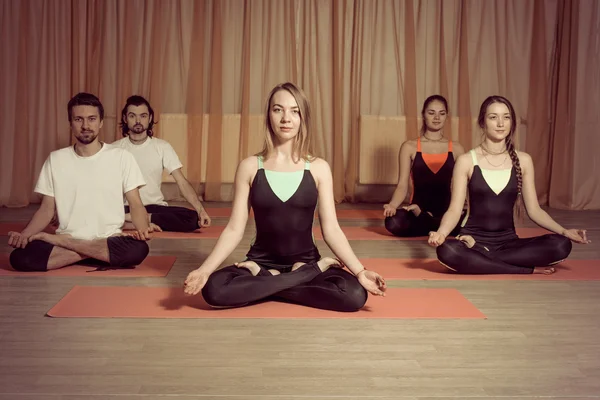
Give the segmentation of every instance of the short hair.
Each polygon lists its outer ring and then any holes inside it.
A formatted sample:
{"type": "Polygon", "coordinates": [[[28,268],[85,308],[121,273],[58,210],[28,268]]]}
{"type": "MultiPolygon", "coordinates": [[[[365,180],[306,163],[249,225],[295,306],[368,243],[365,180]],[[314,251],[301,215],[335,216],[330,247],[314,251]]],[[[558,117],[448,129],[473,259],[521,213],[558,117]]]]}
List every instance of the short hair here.
{"type": "Polygon", "coordinates": [[[98,98],[94,95],[89,93],[81,92],[76,95],[69,100],[68,105],[68,119],[70,123],[72,120],[72,113],[73,107],[78,106],[93,106],[98,109],[99,113],[100,120],[103,120],[104,116],[104,108],[102,104],[98,98]]]}

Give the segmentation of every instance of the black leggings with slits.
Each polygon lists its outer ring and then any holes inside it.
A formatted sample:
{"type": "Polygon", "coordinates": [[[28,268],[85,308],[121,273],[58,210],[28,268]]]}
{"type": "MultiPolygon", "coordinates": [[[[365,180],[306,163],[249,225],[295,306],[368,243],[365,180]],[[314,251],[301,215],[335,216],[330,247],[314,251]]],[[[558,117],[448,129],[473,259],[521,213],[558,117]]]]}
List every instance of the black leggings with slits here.
{"type": "Polygon", "coordinates": [[[363,307],[367,299],[367,292],[353,275],[346,271],[339,268],[332,267],[322,273],[315,261],[304,265],[292,272],[283,272],[278,275],[272,275],[266,268],[262,267],[258,275],[253,276],[248,269],[234,266],[229,266],[215,272],[210,276],[202,291],[202,295],[207,303],[213,306],[224,307],[238,307],[262,300],[271,299],[279,299],[310,307],[343,312],[354,312],[363,307]]]}
{"type": "MultiPolygon", "coordinates": [[[[199,229],[198,219],[198,215],[195,210],[189,209],[184,207],[156,205],[146,205],[145,207],[147,212],[151,215],[151,222],[159,226],[163,231],[180,232],[192,232],[199,229]]],[[[129,206],[125,206],[125,214],[130,212],[129,206]]]]}
{"type": "MultiPolygon", "coordinates": [[[[413,212],[402,209],[398,209],[393,217],[385,217],[385,226],[388,231],[395,236],[402,237],[411,237],[428,236],[430,232],[434,232],[439,229],[441,218],[434,217],[423,210],[417,217],[413,212]]],[[[460,222],[455,229],[449,234],[454,237],[458,232],[460,228],[460,222]]],[[[461,217],[460,221],[462,221],[464,214],[461,217]]]]}
{"type": "Polygon", "coordinates": [[[437,255],[440,262],[461,274],[532,274],[535,267],[549,266],[567,258],[571,252],[572,244],[568,238],[557,234],[549,234],[532,238],[518,238],[495,244],[476,242],[474,248],[469,248],[461,241],[454,239],[446,240],[441,246],[437,247],[437,255]]]}

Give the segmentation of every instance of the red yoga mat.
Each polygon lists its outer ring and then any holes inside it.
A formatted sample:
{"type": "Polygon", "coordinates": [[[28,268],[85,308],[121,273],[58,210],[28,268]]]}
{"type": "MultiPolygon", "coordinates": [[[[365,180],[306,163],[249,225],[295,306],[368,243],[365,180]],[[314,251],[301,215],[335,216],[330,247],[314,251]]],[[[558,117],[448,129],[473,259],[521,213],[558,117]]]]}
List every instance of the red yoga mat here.
{"type": "MultiPolygon", "coordinates": [[[[157,232],[152,234],[152,237],[157,238],[192,238],[196,239],[213,238],[218,238],[225,226],[210,226],[212,227],[203,228],[196,231],[187,233],[181,232],[157,232]]],[[[26,226],[28,222],[4,222],[0,224],[0,236],[6,236],[10,230],[11,231],[21,232],[26,226]]],[[[44,231],[50,233],[55,233],[55,227],[48,226],[44,231]]]]}
{"type": "Polygon", "coordinates": [[[555,266],[556,272],[550,275],[536,274],[529,274],[525,275],[515,274],[471,275],[458,274],[445,267],[436,259],[399,259],[377,258],[365,258],[360,260],[366,268],[377,272],[386,279],[417,280],[528,280],[555,281],[593,281],[600,280],[600,260],[584,260],[568,259],[555,266]]]}
{"type": "MultiPolygon", "coordinates": [[[[366,226],[362,227],[348,226],[342,226],[342,230],[346,236],[348,240],[373,240],[420,241],[426,241],[428,237],[397,237],[392,235],[382,226],[366,226]]],[[[543,235],[551,232],[541,228],[516,228],[516,231],[519,237],[525,238],[543,235]]],[[[322,234],[319,227],[314,227],[313,232],[315,239],[322,240],[322,234]]]]}
{"type": "MultiPolygon", "coordinates": [[[[393,236],[382,226],[368,226],[364,227],[344,226],[341,228],[349,240],[390,240],[413,241],[421,241],[426,240],[426,237],[421,237],[405,238],[393,236]]],[[[152,236],[156,238],[166,238],[175,239],[179,238],[190,239],[211,239],[218,238],[226,226],[213,226],[188,233],[180,232],[161,232],[153,233],[152,236]]],[[[9,231],[22,231],[28,222],[5,222],[0,224],[0,235],[7,235],[9,231]]],[[[546,234],[551,232],[541,228],[517,228],[517,234],[521,237],[526,238],[546,234]]],[[[315,225],[313,232],[315,239],[319,240],[323,240],[320,228],[315,225]]],[[[53,233],[55,228],[47,227],[45,231],[53,233]]],[[[363,210],[367,212],[373,210],[363,210]]]]}
{"type": "MultiPolygon", "coordinates": [[[[378,226],[355,227],[353,226],[343,226],[342,229],[348,240],[368,240],[401,241],[426,241],[428,237],[415,237],[407,238],[392,236],[384,227],[378,226]]],[[[156,238],[179,239],[211,239],[218,238],[226,226],[211,226],[197,231],[188,233],[176,232],[161,232],[153,233],[152,237],[156,238]]],[[[542,235],[550,232],[540,228],[517,228],[517,235],[524,238],[542,235]]],[[[323,238],[320,227],[316,226],[312,229],[315,240],[323,240],[323,238]]]]}
{"type": "MultiPolygon", "coordinates": [[[[338,219],[378,219],[383,220],[383,209],[337,209],[336,212],[338,219]]],[[[231,211],[232,211],[230,207],[224,207],[220,208],[205,208],[206,211],[210,217],[222,217],[229,218],[231,215],[231,211]]],[[[252,209],[249,216],[253,217],[252,209]]]]}
{"type": "Polygon", "coordinates": [[[173,266],[176,260],[176,256],[148,256],[142,263],[133,269],[100,270],[96,271],[99,265],[88,265],[76,264],[66,267],[54,270],[43,272],[23,272],[13,270],[9,263],[9,254],[3,253],[0,256],[0,276],[25,276],[29,277],[34,276],[57,277],[78,277],[82,276],[89,277],[163,277],[167,275],[173,266]]]}
{"type": "MultiPolygon", "coordinates": [[[[7,236],[9,231],[21,232],[27,225],[29,221],[18,221],[14,222],[0,222],[0,236],[7,236]]],[[[48,233],[55,233],[56,227],[48,226],[43,230],[48,233]]]]}
{"type": "Polygon", "coordinates": [[[403,319],[407,318],[454,319],[482,319],[487,318],[456,289],[438,289],[418,288],[388,289],[386,297],[370,296],[364,308],[355,313],[347,313],[321,310],[293,304],[269,301],[239,308],[221,309],[213,309],[205,303],[201,296],[186,296],[180,287],[116,287],[76,286],[46,314],[52,317],[103,318],[263,318],[286,319],[304,318],[403,319]]]}
{"type": "Polygon", "coordinates": [[[173,239],[213,239],[218,238],[225,228],[225,226],[209,226],[211,227],[202,228],[196,231],[190,232],[156,232],[151,234],[152,238],[173,239]]]}

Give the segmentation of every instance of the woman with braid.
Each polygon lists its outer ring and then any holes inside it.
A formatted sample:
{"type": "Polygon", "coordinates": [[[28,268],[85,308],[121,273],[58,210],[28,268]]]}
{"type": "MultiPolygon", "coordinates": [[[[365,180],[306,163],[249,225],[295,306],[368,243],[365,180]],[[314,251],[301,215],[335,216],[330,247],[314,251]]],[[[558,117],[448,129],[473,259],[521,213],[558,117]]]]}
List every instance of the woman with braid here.
{"type": "Polygon", "coordinates": [[[407,140],[401,146],[399,156],[399,180],[397,186],[389,203],[384,205],[385,228],[395,236],[406,237],[427,236],[430,231],[438,230],[442,216],[450,204],[452,173],[456,158],[464,153],[463,147],[458,143],[444,137],[444,129],[448,112],[447,100],[442,95],[432,95],[425,100],[422,110],[423,124],[421,130],[421,136],[415,140],[407,140]],[[413,184],[413,192],[409,205],[398,209],[406,197],[410,179],[413,184]]]}
{"type": "Polygon", "coordinates": [[[429,234],[429,244],[437,248],[437,255],[440,262],[453,271],[464,274],[526,274],[537,273],[550,274],[556,271],[551,266],[567,258],[571,251],[572,243],[589,243],[585,230],[565,229],[551,218],[539,205],[534,184],[534,169],[531,157],[526,153],[516,151],[514,145],[516,126],[515,110],[506,98],[499,96],[490,96],[481,105],[478,122],[483,130],[485,137],[481,145],[458,158],[454,171],[451,203],[441,222],[440,229],[429,234]],[[513,210],[518,217],[522,214],[523,202],[530,219],[540,226],[554,233],[531,238],[519,238],[515,232],[513,210]],[[467,219],[456,239],[445,240],[459,220],[467,192],[469,207],[467,219]]]}

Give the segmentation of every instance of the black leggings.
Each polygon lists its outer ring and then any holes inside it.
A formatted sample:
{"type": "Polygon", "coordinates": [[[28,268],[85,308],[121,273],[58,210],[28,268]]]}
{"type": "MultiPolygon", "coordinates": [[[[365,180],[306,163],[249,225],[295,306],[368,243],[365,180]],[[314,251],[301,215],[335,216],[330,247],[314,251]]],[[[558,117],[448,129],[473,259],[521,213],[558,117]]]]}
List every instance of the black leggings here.
{"type": "MultiPolygon", "coordinates": [[[[136,240],[130,237],[124,236],[107,237],[107,244],[109,252],[109,258],[110,262],[106,262],[89,258],[82,260],[77,264],[93,264],[105,268],[115,269],[122,268],[133,268],[143,262],[149,252],[148,242],[136,240]]],[[[18,248],[12,251],[10,255],[10,264],[15,270],[24,272],[43,271],[47,271],[48,262],[53,249],[55,246],[44,241],[39,240],[35,240],[28,243],[25,248],[18,248]]]]}
{"type": "Polygon", "coordinates": [[[510,240],[497,244],[492,244],[476,242],[474,248],[469,248],[461,241],[454,239],[449,239],[437,248],[437,255],[440,262],[461,274],[532,274],[535,267],[539,267],[551,265],[566,259],[571,252],[572,244],[568,238],[557,234],[549,234],[532,238],[519,238],[510,240]]]}
{"type": "Polygon", "coordinates": [[[292,272],[283,272],[278,275],[272,275],[266,268],[262,267],[258,275],[253,276],[248,269],[234,266],[229,266],[215,272],[210,276],[202,291],[205,301],[212,306],[227,307],[238,307],[269,298],[287,301],[311,307],[342,312],[354,312],[363,307],[367,299],[367,293],[355,276],[340,268],[332,267],[322,273],[315,261],[304,265],[292,272]]]}
{"type": "MultiPolygon", "coordinates": [[[[402,237],[413,237],[428,236],[430,232],[439,230],[441,219],[432,216],[423,210],[418,217],[411,211],[400,209],[399,208],[394,216],[385,218],[385,226],[388,231],[395,236],[402,237]]],[[[455,229],[449,234],[455,236],[458,232],[460,228],[460,222],[455,229]]],[[[460,221],[462,221],[462,215],[460,221]]]]}
{"type": "MultiPolygon", "coordinates": [[[[197,211],[183,207],[174,206],[152,205],[146,205],[145,207],[148,213],[151,214],[151,222],[159,226],[163,231],[180,232],[191,232],[199,229],[198,216],[197,211]]],[[[130,212],[129,206],[125,206],[125,214],[130,212]]]]}

